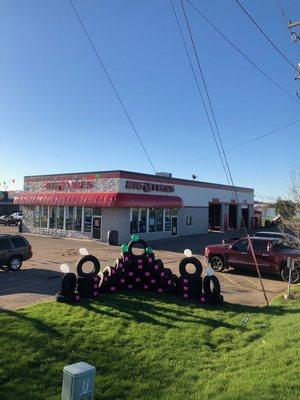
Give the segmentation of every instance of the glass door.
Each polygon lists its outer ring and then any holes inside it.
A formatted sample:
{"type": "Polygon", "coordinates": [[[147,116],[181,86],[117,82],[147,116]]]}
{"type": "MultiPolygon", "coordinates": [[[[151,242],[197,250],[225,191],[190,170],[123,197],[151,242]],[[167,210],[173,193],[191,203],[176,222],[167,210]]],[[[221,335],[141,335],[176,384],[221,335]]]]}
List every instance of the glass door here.
{"type": "Polygon", "coordinates": [[[92,223],[92,237],[95,239],[101,239],[101,217],[97,216],[93,216],[92,223]]]}

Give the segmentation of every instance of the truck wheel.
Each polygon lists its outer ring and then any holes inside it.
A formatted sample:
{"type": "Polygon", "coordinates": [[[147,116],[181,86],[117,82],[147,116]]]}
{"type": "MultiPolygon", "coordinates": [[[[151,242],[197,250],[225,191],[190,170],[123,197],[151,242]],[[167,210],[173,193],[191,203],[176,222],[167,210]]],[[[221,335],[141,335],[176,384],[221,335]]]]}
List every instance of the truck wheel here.
{"type": "Polygon", "coordinates": [[[225,263],[223,258],[219,256],[213,256],[209,259],[209,263],[213,270],[217,272],[222,272],[225,268],[225,263]]]}
{"type": "Polygon", "coordinates": [[[8,269],[11,271],[16,271],[20,269],[22,265],[22,259],[19,257],[13,257],[9,260],[8,265],[8,269]]]}
{"type": "MultiPolygon", "coordinates": [[[[291,277],[291,283],[295,284],[299,282],[300,280],[300,270],[297,268],[296,268],[292,270],[291,277]]],[[[289,281],[289,267],[288,269],[285,265],[281,271],[281,276],[284,281],[287,282],[289,281]]]]}

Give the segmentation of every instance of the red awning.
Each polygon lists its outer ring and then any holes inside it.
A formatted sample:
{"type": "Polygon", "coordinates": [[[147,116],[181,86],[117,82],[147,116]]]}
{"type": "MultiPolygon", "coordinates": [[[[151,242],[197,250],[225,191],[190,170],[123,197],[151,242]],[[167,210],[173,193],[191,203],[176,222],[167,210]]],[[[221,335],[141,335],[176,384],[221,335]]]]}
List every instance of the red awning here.
{"type": "Polygon", "coordinates": [[[14,200],[15,204],[26,205],[43,205],[62,206],[66,205],[71,206],[107,207],[113,207],[162,208],[180,208],[184,206],[181,197],[176,196],[141,194],[125,193],[100,193],[70,192],[42,193],[24,192],[17,195],[14,200]]]}

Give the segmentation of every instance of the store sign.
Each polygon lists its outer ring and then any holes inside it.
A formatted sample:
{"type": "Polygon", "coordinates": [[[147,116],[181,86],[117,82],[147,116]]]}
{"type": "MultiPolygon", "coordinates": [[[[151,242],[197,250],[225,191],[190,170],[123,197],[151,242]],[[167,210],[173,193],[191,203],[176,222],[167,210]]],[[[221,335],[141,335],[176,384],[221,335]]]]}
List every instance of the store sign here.
{"type": "Polygon", "coordinates": [[[145,182],[130,181],[126,181],[126,189],[141,190],[145,192],[157,191],[160,192],[173,192],[175,191],[175,187],[170,185],[156,184],[145,182]]]}
{"type": "Polygon", "coordinates": [[[50,182],[46,182],[44,186],[45,190],[57,190],[62,191],[75,190],[92,189],[93,187],[93,182],[89,181],[52,181],[50,182]]]}

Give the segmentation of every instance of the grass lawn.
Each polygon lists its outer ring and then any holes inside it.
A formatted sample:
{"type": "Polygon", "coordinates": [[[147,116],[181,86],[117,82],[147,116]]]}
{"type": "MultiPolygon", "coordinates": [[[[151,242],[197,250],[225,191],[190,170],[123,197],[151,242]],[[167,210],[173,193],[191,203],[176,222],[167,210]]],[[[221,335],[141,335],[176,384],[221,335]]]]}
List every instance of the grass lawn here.
{"type": "Polygon", "coordinates": [[[59,400],[61,391],[62,370],[65,365],[80,361],[89,362],[97,368],[96,399],[146,399],[157,400],[256,399],[300,399],[300,299],[287,303],[276,299],[269,308],[226,305],[220,308],[206,308],[172,298],[130,293],[125,295],[109,295],[96,301],[87,301],[75,306],[54,303],[46,303],[16,312],[8,311],[0,312],[0,400],[59,400]],[[248,323],[242,323],[246,314],[249,318],[248,323]]]}

